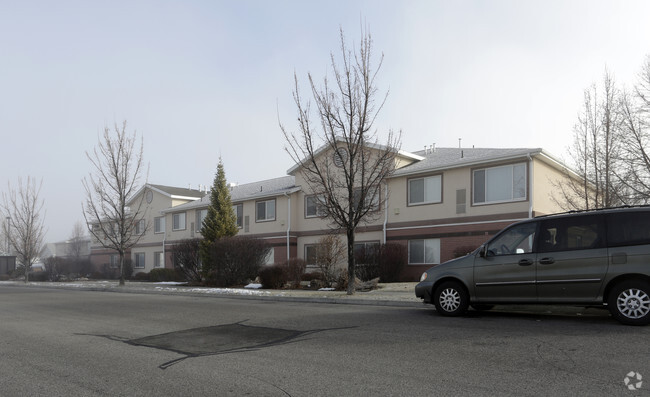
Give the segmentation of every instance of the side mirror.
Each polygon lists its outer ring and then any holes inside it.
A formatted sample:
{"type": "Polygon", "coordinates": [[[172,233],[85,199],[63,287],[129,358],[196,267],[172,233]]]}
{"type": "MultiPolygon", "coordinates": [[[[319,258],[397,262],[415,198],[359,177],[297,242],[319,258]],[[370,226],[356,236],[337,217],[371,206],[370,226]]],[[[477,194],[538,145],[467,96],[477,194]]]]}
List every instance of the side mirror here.
{"type": "Polygon", "coordinates": [[[484,245],[479,248],[479,255],[481,258],[485,258],[487,255],[487,247],[488,246],[484,245]]]}

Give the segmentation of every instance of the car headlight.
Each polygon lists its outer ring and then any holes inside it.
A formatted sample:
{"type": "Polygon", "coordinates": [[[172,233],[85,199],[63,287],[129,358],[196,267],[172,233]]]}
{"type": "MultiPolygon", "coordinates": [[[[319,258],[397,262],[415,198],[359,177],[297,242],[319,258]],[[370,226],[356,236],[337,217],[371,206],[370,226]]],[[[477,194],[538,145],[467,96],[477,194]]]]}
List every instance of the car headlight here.
{"type": "Polygon", "coordinates": [[[420,280],[420,282],[422,282],[426,280],[428,276],[427,272],[425,272],[421,275],[420,280]]]}

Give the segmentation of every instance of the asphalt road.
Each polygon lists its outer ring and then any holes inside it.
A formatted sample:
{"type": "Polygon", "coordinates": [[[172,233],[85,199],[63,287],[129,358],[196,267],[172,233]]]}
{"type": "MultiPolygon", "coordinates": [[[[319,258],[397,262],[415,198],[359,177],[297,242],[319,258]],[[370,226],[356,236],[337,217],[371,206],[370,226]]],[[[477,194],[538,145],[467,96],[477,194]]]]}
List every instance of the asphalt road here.
{"type": "Polygon", "coordinates": [[[605,313],[586,316],[498,312],[475,313],[463,318],[440,318],[431,307],[399,307],[298,303],[215,297],[178,296],[10,287],[0,287],[0,396],[311,396],[447,396],[637,396],[650,395],[650,327],[631,327],[618,324],[605,313]],[[629,391],[623,381],[632,370],[646,376],[639,390],[629,391]]]}

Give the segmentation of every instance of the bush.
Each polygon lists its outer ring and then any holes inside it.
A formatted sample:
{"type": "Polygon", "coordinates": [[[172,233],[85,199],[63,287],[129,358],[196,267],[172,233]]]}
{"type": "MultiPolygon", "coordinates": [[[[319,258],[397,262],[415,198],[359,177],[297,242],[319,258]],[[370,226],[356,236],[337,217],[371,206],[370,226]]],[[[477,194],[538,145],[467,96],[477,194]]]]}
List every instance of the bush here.
{"type": "Polygon", "coordinates": [[[8,281],[10,279],[10,275],[8,274],[0,274],[0,281],[8,281]]]}
{"type": "Polygon", "coordinates": [[[355,253],[355,259],[356,263],[355,272],[357,278],[366,281],[374,279],[378,277],[382,282],[394,282],[399,280],[400,274],[406,263],[406,248],[401,244],[382,244],[377,248],[373,248],[361,250],[355,253]]]}
{"type": "Polygon", "coordinates": [[[304,273],[306,268],[306,264],[304,260],[297,258],[292,258],[282,264],[287,282],[291,282],[291,288],[297,288],[300,286],[301,278],[304,273]]]}
{"type": "Polygon", "coordinates": [[[41,282],[45,281],[49,281],[48,273],[44,271],[40,271],[38,272],[30,272],[29,275],[29,281],[41,282]]]}
{"type": "Polygon", "coordinates": [[[134,275],[133,280],[140,281],[148,281],[150,280],[149,275],[149,273],[143,272],[139,272],[134,275]]]}
{"type": "Polygon", "coordinates": [[[202,281],[200,254],[200,239],[185,239],[176,244],[172,250],[172,261],[175,269],[181,274],[182,274],[185,281],[194,281],[198,282],[202,281]]]}
{"type": "Polygon", "coordinates": [[[178,281],[182,281],[182,276],[175,269],[163,268],[158,268],[150,271],[148,275],[151,282],[159,282],[178,281]]]}
{"type": "Polygon", "coordinates": [[[283,288],[287,280],[287,277],[285,271],[285,267],[280,265],[273,265],[269,266],[266,266],[261,269],[259,273],[259,278],[263,288],[272,289],[278,289],[283,288]]]}
{"type": "Polygon", "coordinates": [[[234,237],[223,237],[212,243],[210,250],[211,263],[204,264],[203,271],[203,275],[207,284],[220,287],[244,285],[256,277],[265,261],[270,249],[266,243],[262,240],[243,236],[236,236],[234,237]]]}

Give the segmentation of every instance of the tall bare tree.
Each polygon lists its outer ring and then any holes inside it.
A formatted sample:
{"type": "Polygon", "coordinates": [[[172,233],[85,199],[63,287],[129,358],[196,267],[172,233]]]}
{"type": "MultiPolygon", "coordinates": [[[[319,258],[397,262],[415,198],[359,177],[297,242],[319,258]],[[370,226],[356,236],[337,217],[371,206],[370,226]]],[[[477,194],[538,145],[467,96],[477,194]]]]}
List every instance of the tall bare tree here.
{"type": "Polygon", "coordinates": [[[3,194],[2,209],[5,216],[10,219],[6,222],[2,222],[3,231],[19,261],[23,264],[25,272],[25,282],[28,282],[30,269],[42,251],[45,231],[44,227],[43,200],[39,198],[42,182],[37,186],[34,178],[28,177],[26,183],[19,179],[17,189],[12,188],[11,184],[8,184],[8,192],[3,194]]]}
{"type": "Polygon", "coordinates": [[[91,163],[93,170],[82,182],[86,193],[85,202],[82,207],[89,233],[106,249],[115,250],[119,256],[120,279],[119,284],[124,286],[124,256],[139,241],[147,227],[137,227],[145,217],[144,194],[132,201],[138,188],[146,183],[146,173],[142,182],[144,168],[142,140],[139,147],[136,146],[136,132],[131,135],[126,132],[126,120],[121,125],[115,124],[113,129],[105,127],[98,144],[92,152],[86,152],[87,157],[91,163]],[[136,227],[143,229],[136,233],[136,227]]]}
{"type": "Polygon", "coordinates": [[[620,172],[621,179],[630,194],[630,203],[650,203],[650,56],[648,56],[639,75],[638,81],[635,85],[633,92],[623,91],[619,105],[619,110],[622,121],[622,132],[621,136],[622,148],[621,157],[623,166],[620,172]]]}
{"type": "Polygon", "coordinates": [[[564,180],[556,183],[556,191],[553,198],[560,206],[567,210],[603,208],[623,204],[627,201],[626,188],[617,174],[622,149],[621,140],[621,129],[622,125],[619,109],[620,93],[611,74],[605,70],[601,90],[594,84],[584,92],[583,106],[574,129],[574,143],[569,149],[573,172],[567,170],[564,180]]]}
{"type": "Polygon", "coordinates": [[[358,49],[353,52],[346,44],[344,32],[340,29],[340,45],[341,57],[338,64],[334,54],[330,54],[333,83],[325,76],[321,86],[317,84],[312,75],[308,73],[309,87],[315,108],[315,120],[311,107],[311,100],[304,100],[300,94],[298,77],[294,74],[293,96],[298,115],[297,131],[291,131],[280,122],[280,127],[287,143],[286,150],[296,163],[311,192],[315,194],[333,227],[345,233],[347,238],[348,294],[354,294],[355,264],[354,253],[355,231],[358,226],[375,218],[387,196],[381,194],[384,180],[394,172],[395,158],[400,146],[401,135],[388,131],[387,136],[382,143],[374,126],[374,122],[385,103],[388,93],[379,96],[376,79],[384,58],[382,54],[377,65],[373,64],[371,35],[363,30],[358,49]]]}

